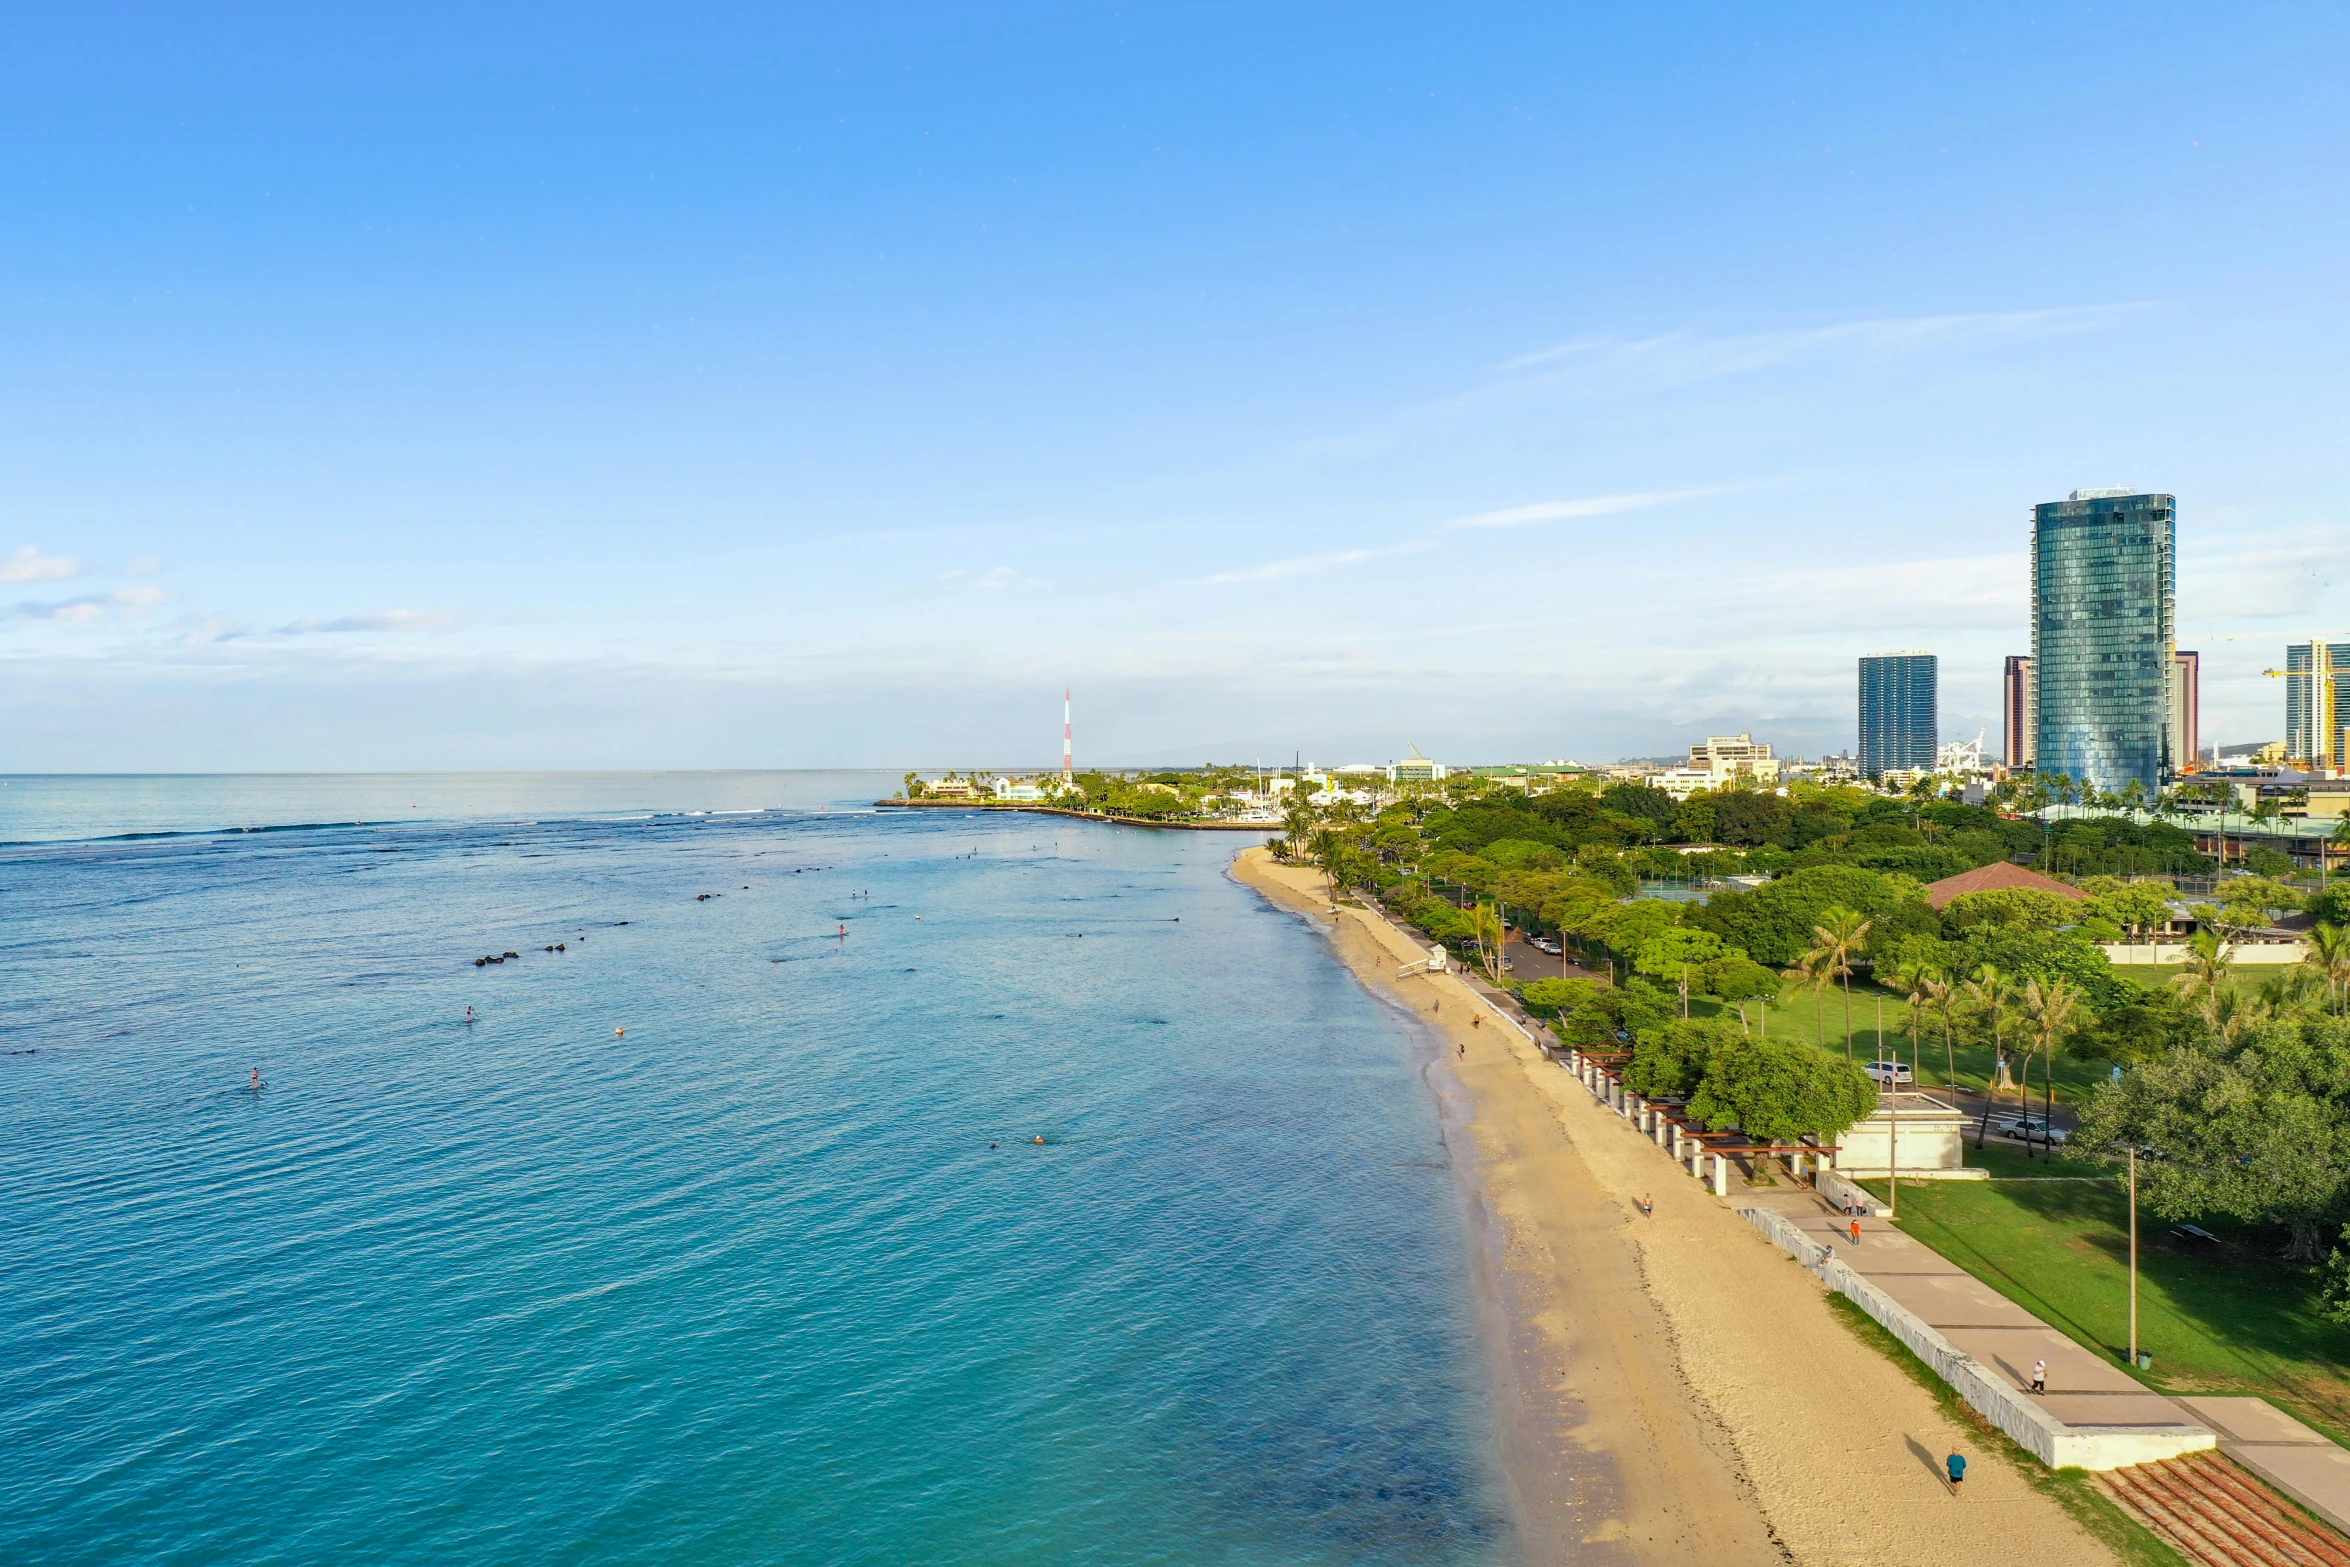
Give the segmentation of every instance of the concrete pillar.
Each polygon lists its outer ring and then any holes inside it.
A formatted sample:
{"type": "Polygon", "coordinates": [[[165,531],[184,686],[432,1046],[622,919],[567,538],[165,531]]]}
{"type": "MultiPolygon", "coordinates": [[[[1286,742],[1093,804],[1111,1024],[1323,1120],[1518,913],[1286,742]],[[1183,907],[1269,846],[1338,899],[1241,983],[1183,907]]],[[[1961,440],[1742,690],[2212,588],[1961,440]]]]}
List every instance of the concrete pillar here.
{"type": "Polygon", "coordinates": [[[1654,1116],[1652,1138],[1660,1148],[1666,1146],[1672,1124],[1661,1112],[1654,1116]]]}
{"type": "Polygon", "coordinates": [[[1703,1157],[1703,1143],[1691,1138],[1687,1145],[1687,1158],[1690,1174],[1694,1179],[1701,1175],[1701,1161],[1703,1157]]]}
{"type": "Polygon", "coordinates": [[[1728,1174],[1730,1163],[1726,1156],[1718,1154],[1712,1156],[1712,1190],[1717,1197],[1728,1197],[1728,1174]]]}
{"type": "Polygon", "coordinates": [[[1676,1163],[1681,1162],[1684,1156],[1683,1152],[1684,1130],[1677,1121],[1670,1126],[1670,1153],[1676,1163]]]}

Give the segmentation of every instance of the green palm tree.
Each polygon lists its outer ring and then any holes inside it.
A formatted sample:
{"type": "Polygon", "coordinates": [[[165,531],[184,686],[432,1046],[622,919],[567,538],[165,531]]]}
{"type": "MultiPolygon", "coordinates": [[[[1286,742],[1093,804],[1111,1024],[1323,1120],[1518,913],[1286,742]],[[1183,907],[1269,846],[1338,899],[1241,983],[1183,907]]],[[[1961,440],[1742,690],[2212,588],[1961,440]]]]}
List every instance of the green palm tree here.
{"type": "Polygon", "coordinates": [[[2327,984],[2330,1009],[2338,1015],[2342,1012],[2345,988],[2350,985],[2350,928],[2329,924],[2320,924],[2310,932],[2309,941],[2311,950],[2306,962],[2318,970],[2327,984]]]}
{"type": "Polygon", "coordinates": [[[1802,962],[1818,966],[1829,978],[1840,981],[1844,992],[1848,1064],[1852,1059],[1853,1029],[1850,984],[1854,959],[1866,951],[1868,934],[1873,922],[1854,910],[1838,905],[1825,909],[1812,934],[1815,945],[1804,953],[1802,962]]]}
{"type": "Polygon", "coordinates": [[[1781,972],[1791,982],[1808,985],[1813,989],[1815,997],[1815,1021],[1819,1046],[1824,1050],[1824,1006],[1820,999],[1823,992],[1834,980],[1833,970],[1823,962],[1815,961],[1813,953],[1806,952],[1781,972]]]}
{"type": "Polygon", "coordinates": [[[1978,1150],[1982,1147],[1987,1134],[1988,1117],[1996,1091],[1999,1064],[2004,1062],[2004,1028],[2014,1003],[2014,988],[2011,981],[1995,965],[1985,964],[1977,968],[1973,977],[1963,983],[1963,990],[1970,1007],[1980,1013],[1990,1025],[1994,1046],[1994,1074],[1986,1086],[1982,1123],[1978,1130],[1978,1150]]]}
{"type": "Polygon", "coordinates": [[[2205,927],[2196,931],[2188,940],[2183,972],[2173,979],[2172,985],[2190,998],[2206,995],[2224,987],[2233,968],[2233,955],[2217,932],[2205,927]]]}
{"type": "MultiPolygon", "coordinates": [[[[2044,982],[2035,978],[2027,981],[2023,1000],[2036,1037],[2035,1044],[2043,1063],[2044,1101],[2044,1122],[2052,1115],[2053,1101],[2052,1072],[2053,1052],[2064,1039],[2088,1021],[2089,1015],[2076,990],[2062,977],[2044,982]]],[[[2030,1059],[2027,1055],[2024,1083],[2025,1105],[2028,1113],[2029,1073],[2030,1059]]],[[[2053,1144],[2044,1139],[2052,1155],[2053,1144]]]]}
{"type": "Polygon", "coordinates": [[[1946,1056],[1945,1086],[1955,1089],[1955,1066],[1953,1028],[1953,1010],[1958,998],[1956,986],[1937,970],[1929,969],[1921,982],[1921,989],[1927,1001],[1940,1011],[1944,1025],[1946,1056]]]}
{"type": "Polygon", "coordinates": [[[1500,910],[1492,903],[1480,901],[1470,913],[1471,931],[1490,979],[1498,985],[1500,977],[1500,957],[1506,929],[1500,910]]]}

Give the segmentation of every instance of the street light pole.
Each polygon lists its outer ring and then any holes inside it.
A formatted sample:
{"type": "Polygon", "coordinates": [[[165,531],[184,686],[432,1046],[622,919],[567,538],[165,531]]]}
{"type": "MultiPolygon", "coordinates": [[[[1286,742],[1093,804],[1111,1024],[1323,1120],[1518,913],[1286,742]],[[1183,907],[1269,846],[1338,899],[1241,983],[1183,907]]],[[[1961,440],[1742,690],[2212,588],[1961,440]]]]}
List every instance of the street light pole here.
{"type": "Polygon", "coordinates": [[[2129,1247],[2130,1253],[2129,1298],[2129,1360],[2134,1371],[2138,1365],[2138,1236],[2135,1167],[2135,1148],[2133,1143],[2128,1149],[2129,1247]]]}

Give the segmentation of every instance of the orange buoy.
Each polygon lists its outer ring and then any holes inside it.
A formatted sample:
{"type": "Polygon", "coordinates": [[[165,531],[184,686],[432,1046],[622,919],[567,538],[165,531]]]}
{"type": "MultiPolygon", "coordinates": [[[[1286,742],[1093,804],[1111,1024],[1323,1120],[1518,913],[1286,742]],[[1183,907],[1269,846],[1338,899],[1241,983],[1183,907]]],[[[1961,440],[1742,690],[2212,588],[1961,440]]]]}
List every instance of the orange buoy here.
{"type": "Polygon", "coordinates": [[[625,1028],[616,1028],[615,1033],[616,1037],[623,1037],[625,1033],[625,1028]]]}
{"type": "Polygon", "coordinates": [[[1034,1138],[1034,1143],[1038,1145],[1043,1145],[1046,1140],[1041,1134],[1034,1138]]]}

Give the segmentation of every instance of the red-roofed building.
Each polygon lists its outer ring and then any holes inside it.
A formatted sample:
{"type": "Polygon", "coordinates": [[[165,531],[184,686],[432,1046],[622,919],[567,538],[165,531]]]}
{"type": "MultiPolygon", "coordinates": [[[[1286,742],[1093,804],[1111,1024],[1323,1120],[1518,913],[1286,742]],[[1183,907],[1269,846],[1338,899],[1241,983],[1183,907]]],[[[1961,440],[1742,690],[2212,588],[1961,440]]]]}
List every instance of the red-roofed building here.
{"type": "Polygon", "coordinates": [[[2086,895],[2080,889],[2010,862],[1998,862],[1931,883],[1924,890],[1925,901],[1938,912],[1962,894],[2001,890],[2028,890],[2057,894],[2073,900],[2086,901],[2086,895]]]}

